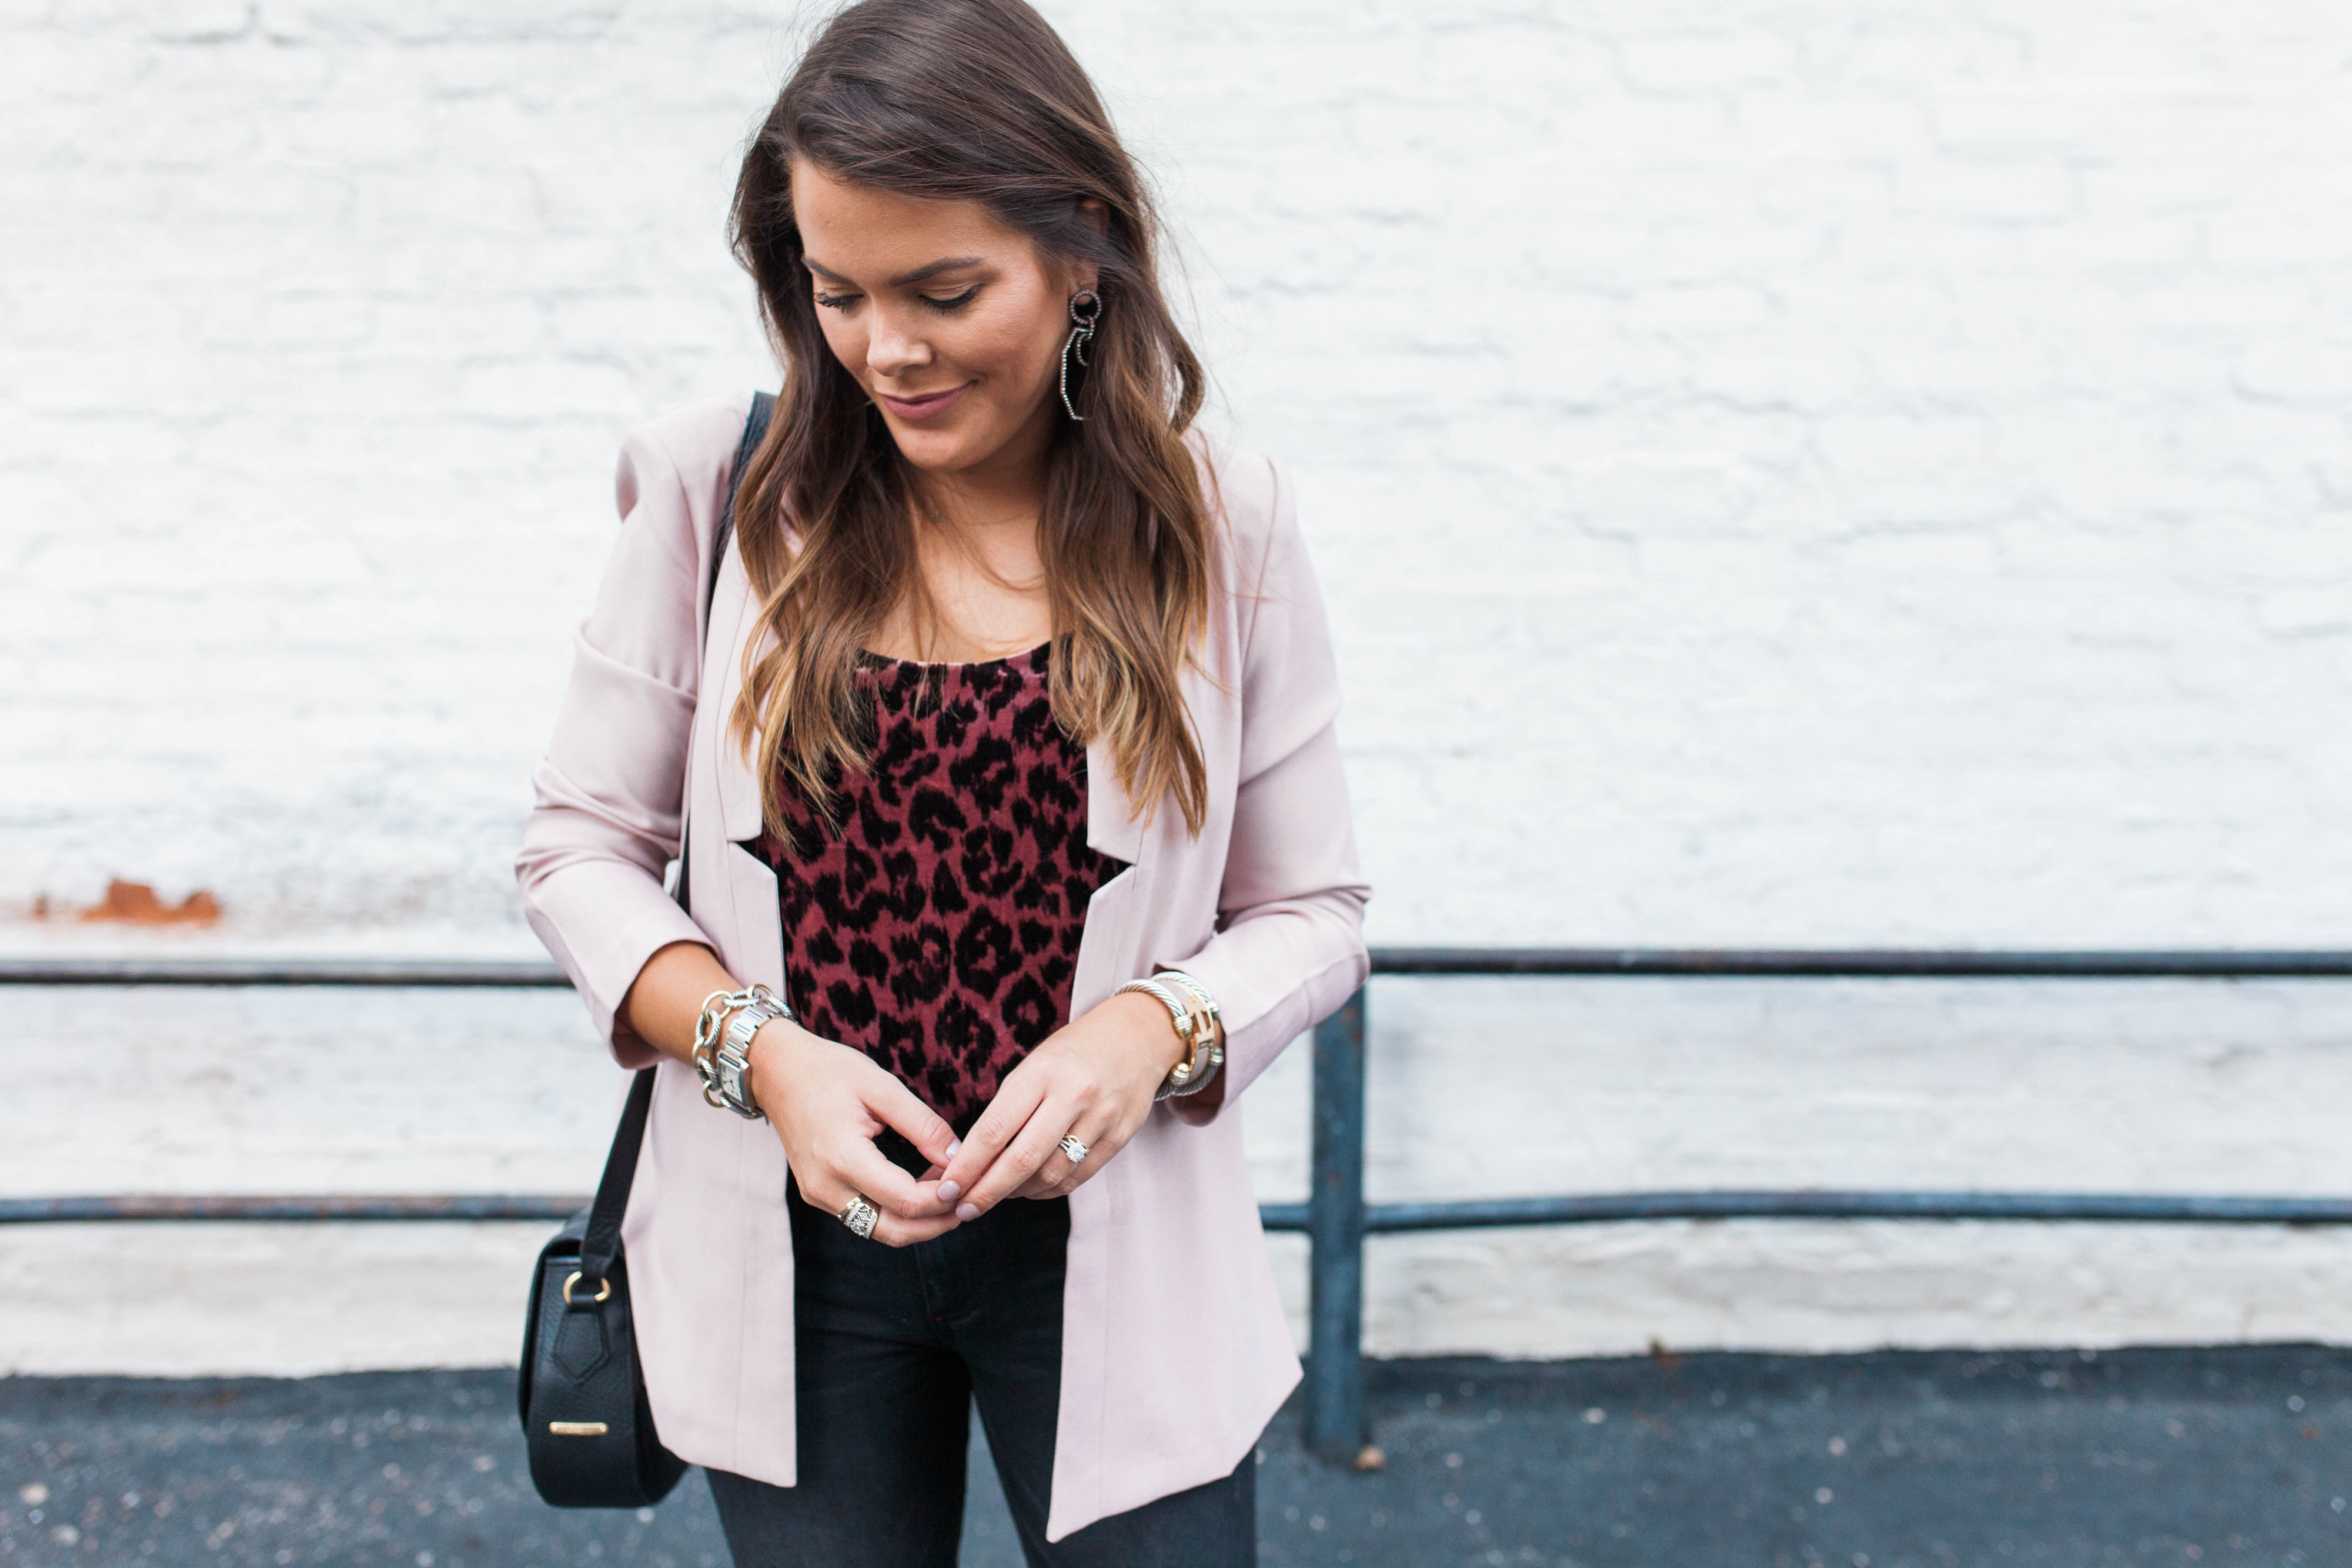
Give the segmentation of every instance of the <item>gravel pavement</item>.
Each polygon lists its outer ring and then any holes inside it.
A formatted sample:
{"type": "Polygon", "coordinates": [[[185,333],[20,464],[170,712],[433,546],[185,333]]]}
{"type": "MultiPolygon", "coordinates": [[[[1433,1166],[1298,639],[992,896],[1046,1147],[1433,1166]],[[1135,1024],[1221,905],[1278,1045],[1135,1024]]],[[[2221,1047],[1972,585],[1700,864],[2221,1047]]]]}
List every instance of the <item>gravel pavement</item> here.
{"type": "MultiPolygon", "coordinates": [[[[1901,1568],[1953,1564],[2257,1563],[2352,1565],[2352,1349],[2268,1346],[2121,1352],[1894,1353],[1830,1358],[1716,1354],[1549,1364],[1438,1361],[1375,1365],[1371,1406],[1386,1469],[1365,1476],[1328,1470],[1299,1452],[1295,1406],[1277,1417],[1260,1451],[1262,1557],[1268,1568],[1317,1564],[1901,1568]]],[[[413,1568],[519,1568],[604,1563],[656,1568],[726,1568],[727,1560],[698,1472],[657,1510],[567,1513],[541,1506],[528,1486],[507,1373],[428,1372],[285,1380],[0,1379],[0,1564],[409,1565],[413,1568]]],[[[1019,1553],[977,1443],[964,1555],[966,1568],[1013,1568],[1019,1553]]]]}

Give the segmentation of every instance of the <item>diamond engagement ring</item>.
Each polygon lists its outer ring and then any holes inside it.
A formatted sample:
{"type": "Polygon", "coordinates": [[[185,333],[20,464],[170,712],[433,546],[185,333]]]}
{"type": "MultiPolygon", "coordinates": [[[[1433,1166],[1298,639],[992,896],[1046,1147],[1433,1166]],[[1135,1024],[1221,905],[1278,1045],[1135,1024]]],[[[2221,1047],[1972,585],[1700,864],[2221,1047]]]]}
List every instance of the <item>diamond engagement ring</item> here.
{"type": "Polygon", "coordinates": [[[1087,1156],[1088,1146],[1074,1134],[1066,1134],[1059,1140],[1058,1146],[1074,1166],[1083,1164],[1087,1156]]]}
{"type": "Polygon", "coordinates": [[[879,1209],[861,1193],[854,1196],[837,1217],[847,1228],[862,1239],[870,1239],[879,1217],[879,1209]]]}

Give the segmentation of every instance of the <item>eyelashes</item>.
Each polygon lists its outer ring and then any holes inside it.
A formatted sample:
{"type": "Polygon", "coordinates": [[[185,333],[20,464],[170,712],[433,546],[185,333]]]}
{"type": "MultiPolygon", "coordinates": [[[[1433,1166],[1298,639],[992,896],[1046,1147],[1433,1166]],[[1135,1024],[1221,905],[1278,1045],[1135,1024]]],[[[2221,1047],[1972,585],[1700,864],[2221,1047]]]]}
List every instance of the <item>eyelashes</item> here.
{"type": "MultiPolygon", "coordinates": [[[[977,297],[981,285],[975,284],[955,296],[942,299],[925,295],[917,297],[923,305],[942,314],[952,314],[969,305],[977,297]]],[[[836,295],[819,291],[814,296],[814,301],[819,307],[845,311],[862,297],[855,294],[836,295]]]]}

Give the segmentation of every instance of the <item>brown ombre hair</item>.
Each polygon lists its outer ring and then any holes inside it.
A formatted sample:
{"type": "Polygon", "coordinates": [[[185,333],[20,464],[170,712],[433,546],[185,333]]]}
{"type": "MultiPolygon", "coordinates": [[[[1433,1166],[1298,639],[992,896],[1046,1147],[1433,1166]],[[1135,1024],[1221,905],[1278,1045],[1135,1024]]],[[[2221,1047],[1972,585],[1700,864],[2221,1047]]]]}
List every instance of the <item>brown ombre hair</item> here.
{"type": "Polygon", "coordinates": [[[758,285],[763,319],[785,376],[771,431],[746,467],[734,519],[744,563],[772,639],[753,638],[730,727],[759,771],[768,827],[783,831],[777,791],[789,779],[834,821],[839,768],[864,769],[870,738],[854,680],[862,643],[901,602],[919,602],[915,480],[878,411],[829,349],[814,305],[790,184],[796,159],[839,181],[919,198],[976,202],[1051,258],[1092,265],[1103,310],[1074,399],[1084,422],[1060,421],[1050,455],[1038,540],[1052,612],[1051,704],[1056,722],[1083,743],[1107,737],[1119,782],[1149,816],[1171,790],[1195,837],[1207,815],[1205,767],[1183,703],[1180,674],[1206,621],[1213,542],[1202,477],[1183,438],[1202,402],[1202,371],[1166,306],[1156,270],[1156,220],[1144,185],[1084,71],[1046,22],[1021,0],[861,0],[825,25],[785,85],[744,159],[732,208],[733,248],[758,285]]]}

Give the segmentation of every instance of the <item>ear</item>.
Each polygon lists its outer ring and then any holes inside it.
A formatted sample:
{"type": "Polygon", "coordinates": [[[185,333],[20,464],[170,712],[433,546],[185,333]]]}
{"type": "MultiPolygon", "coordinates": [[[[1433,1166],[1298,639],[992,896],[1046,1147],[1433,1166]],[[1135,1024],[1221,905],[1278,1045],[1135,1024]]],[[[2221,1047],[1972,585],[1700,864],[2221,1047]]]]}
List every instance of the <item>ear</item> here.
{"type": "MultiPolygon", "coordinates": [[[[1076,206],[1079,220],[1091,227],[1097,235],[1107,237],[1110,214],[1107,204],[1097,198],[1082,198],[1076,206]]],[[[1091,275],[1096,269],[1082,263],[1072,271],[1073,288],[1095,289],[1099,280],[1091,275]]]]}
{"type": "MultiPolygon", "coordinates": [[[[1066,252],[1057,260],[1063,290],[1066,294],[1096,290],[1099,287],[1098,269],[1095,264],[1082,257],[1066,252]]],[[[1108,236],[1109,211],[1106,204],[1096,198],[1081,198],[1076,204],[1076,216],[1099,236],[1108,236]]]]}

